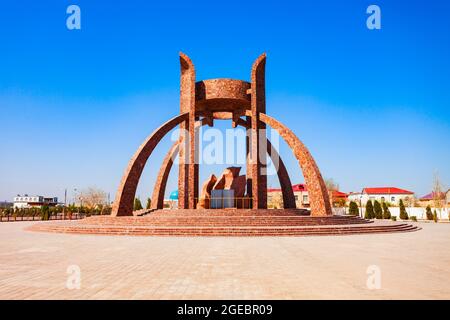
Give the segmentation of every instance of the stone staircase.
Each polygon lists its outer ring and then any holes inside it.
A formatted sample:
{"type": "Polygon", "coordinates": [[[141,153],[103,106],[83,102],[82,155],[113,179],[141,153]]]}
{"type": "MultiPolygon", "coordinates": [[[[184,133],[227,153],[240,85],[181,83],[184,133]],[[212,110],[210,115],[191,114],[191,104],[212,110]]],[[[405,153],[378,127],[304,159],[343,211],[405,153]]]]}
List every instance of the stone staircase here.
{"type": "Polygon", "coordinates": [[[27,228],[33,231],[80,234],[119,235],[154,236],[285,236],[340,235],[378,233],[405,232],[420,230],[417,226],[408,223],[378,220],[372,221],[350,216],[310,217],[307,210],[298,209],[272,210],[218,209],[214,210],[208,209],[198,210],[181,209],[177,210],[157,210],[143,216],[131,217],[93,216],[79,221],[41,222],[27,228]]]}

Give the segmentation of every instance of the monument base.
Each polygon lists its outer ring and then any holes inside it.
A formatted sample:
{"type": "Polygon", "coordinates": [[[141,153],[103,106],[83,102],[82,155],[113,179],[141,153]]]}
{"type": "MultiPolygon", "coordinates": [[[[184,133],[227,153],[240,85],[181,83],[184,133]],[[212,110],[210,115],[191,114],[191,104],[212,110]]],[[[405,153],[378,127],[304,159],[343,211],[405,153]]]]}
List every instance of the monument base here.
{"type": "Polygon", "coordinates": [[[353,216],[340,216],[310,217],[308,210],[298,209],[177,209],[173,210],[157,210],[141,217],[126,217],[94,216],[76,221],[40,222],[28,228],[33,231],[84,234],[113,235],[152,236],[304,236],[361,234],[374,233],[405,232],[419,230],[416,226],[406,223],[380,220],[372,221],[353,216]]]}

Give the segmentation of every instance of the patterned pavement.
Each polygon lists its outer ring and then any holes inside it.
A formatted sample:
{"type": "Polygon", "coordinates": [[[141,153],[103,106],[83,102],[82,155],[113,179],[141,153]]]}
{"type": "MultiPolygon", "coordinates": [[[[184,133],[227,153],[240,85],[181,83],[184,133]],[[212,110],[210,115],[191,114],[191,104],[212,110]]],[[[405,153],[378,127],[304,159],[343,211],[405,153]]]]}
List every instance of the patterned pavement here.
{"type": "Polygon", "coordinates": [[[410,233],[321,237],[270,237],[252,238],[198,237],[192,238],[105,236],[52,234],[24,231],[24,228],[36,222],[0,223],[0,299],[319,299],[450,299],[450,224],[419,223],[422,230],[410,233]],[[373,283],[379,284],[379,289],[373,287],[373,283]]]}

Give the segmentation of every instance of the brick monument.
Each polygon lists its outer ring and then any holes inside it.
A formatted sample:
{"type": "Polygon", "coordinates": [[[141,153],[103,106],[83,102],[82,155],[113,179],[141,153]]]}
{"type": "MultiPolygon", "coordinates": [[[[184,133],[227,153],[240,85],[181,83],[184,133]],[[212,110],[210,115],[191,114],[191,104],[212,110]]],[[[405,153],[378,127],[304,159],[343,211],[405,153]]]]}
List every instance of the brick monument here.
{"type": "MultiPolygon", "coordinates": [[[[243,182],[246,183],[246,197],[250,199],[249,204],[255,210],[267,208],[267,198],[266,155],[270,156],[276,166],[283,196],[284,209],[295,209],[295,199],[290,179],[284,163],[265,135],[266,126],[270,126],[277,131],[291,149],[299,164],[309,191],[311,207],[311,216],[331,216],[332,212],[327,190],[319,169],[305,145],[297,138],[291,130],[275,119],[266,114],[265,83],[265,72],[266,54],[262,55],[256,59],[251,70],[251,82],[229,79],[213,79],[196,81],[194,65],[187,55],[180,53],[181,80],[180,87],[180,114],[166,122],[152,133],[139,148],[130,161],[121,180],[112,209],[112,216],[132,216],[134,200],[138,183],[147,160],[156,146],[169,131],[178,126],[182,129],[179,140],[173,144],[165,158],[159,172],[152,195],[152,209],[162,209],[167,181],[175,157],[179,156],[178,201],[178,209],[189,209],[204,208],[205,202],[199,205],[198,128],[204,125],[213,126],[215,120],[232,120],[232,127],[243,126],[247,131],[247,147],[246,174],[243,182]]],[[[207,181],[202,190],[211,190],[212,183],[207,181]]]]}

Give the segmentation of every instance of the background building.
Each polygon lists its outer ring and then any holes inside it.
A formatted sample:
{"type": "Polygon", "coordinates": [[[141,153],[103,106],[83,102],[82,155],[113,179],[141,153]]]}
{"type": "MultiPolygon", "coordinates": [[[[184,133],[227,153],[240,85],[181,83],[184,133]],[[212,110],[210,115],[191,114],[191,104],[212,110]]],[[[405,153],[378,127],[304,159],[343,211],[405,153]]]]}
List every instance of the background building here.
{"type": "Polygon", "coordinates": [[[45,205],[50,206],[55,206],[59,204],[58,202],[58,198],[56,197],[33,196],[30,196],[26,194],[22,196],[21,195],[17,195],[14,199],[13,206],[15,208],[25,208],[40,207],[45,205]]]}
{"type": "MultiPolygon", "coordinates": [[[[310,204],[309,196],[306,184],[296,184],[292,186],[294,193],[297,208],[309,208],[310,204]]],[[[273,208],[275,207],[282,208],[282,198],[283,200],[281,189],[277,188],[268,189],[268,205],[273,208]]],[[[333,206],[340,206],[344,204],[347,200],[347,194],[336,190],[329,190],[330,201],[332,202],[333,206]]]]}
{"type": "Polygon", "coordinates": [[[436,194],[434,191],[430,193],[419,198],[419,204],[424,207],[428,206],[428,205],[432,207],[435,205],[436,200],[442,201],[444,206],[446,200],[446,193],[444,192],[439,193],[441,194],[436,194]]]}
{"type": "Polygon", "coordinates": [[[398,204],[400,199],[405,200],[406,198],[410,198],[414,196],[414,192],[402,189],[395,187],[367,187],[362,190],[360,197],[360,204],[365,205],[369,199],[372,201],[376,200],[380,202],[388,202],[394,205],[398,204]]]}

